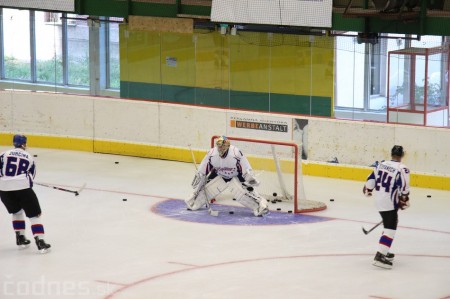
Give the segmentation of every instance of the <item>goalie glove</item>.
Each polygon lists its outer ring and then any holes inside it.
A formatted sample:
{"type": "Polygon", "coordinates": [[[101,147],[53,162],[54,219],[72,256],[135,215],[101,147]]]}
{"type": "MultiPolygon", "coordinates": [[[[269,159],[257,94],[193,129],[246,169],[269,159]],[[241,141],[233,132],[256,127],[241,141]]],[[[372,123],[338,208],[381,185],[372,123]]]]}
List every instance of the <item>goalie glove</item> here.
{"type": "Polygon", "coordinates": [[[399,196],[399,208],[402,210],[404,210],[410,207],[409,196],[408,194],[403,194],[399,196]]]}
{"type": "Polygon", "coordinates": [[[246,185],[253,186],[258,186],[260,183],[256,178],[254,174],[253,173],[252,169],[248,169],[245,175],[244,176],[245,181],[246,185]]]}
{"type": "Polygon", "coordinates": [[[371,197],[372,195],[372,193],[373,189],[368,189],[365,185],[363,188],[363,192],[366,197],[371,197]]]}

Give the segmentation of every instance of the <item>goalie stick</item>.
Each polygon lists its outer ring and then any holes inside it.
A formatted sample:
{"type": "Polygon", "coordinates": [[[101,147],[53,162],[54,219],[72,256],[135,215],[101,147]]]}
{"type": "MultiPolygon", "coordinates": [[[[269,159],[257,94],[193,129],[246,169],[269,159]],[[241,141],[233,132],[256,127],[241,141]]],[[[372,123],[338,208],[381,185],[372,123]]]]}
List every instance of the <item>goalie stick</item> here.
{"type": "Polygon", "coordinates": [[[366,235],[368,234],[384,222],[382,221],[380,222],[373,227],[369,230],[366,230],[363,226],[362,229],[364,234],[366,235]]]}
{"type": "MultiPolygon", "coordinates": [[[[216,217],[219,215],[219,212],[215,210],[212,210],[210,203],[207,196],[205,188],[202,188],[204,193],[205,193],[206,202],[206,206],[210,215],[216,217]]],[[[196,170],[198,171],[198,169],[195,157],[192,149],[189,143],[188,147],[191,153],[192,159],[196,170]]],[[[210,172],[206,178],[205,181],[206,182],[211,172],[210,172]]]]}
{"type": "Polygon", "coordinates": [[[76,191],[63,188],[51,185],[41,183],[33,182],[37,185],[38,185],[54,189],[66,192],[73,193],[74,193],[75,196],[78,196],[81,191],[85,188],[86,184],[86,183],[82,185],[82,187],[77,190],[76,191]]]}

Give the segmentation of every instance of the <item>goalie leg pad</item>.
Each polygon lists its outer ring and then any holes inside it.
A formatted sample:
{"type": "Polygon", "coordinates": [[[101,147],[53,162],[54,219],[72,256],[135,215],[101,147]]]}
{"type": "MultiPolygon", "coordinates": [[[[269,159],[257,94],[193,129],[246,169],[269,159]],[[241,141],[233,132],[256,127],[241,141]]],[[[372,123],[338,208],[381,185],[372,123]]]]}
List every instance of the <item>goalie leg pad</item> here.
{"type": "Polygon", "coordinates": [[[207,200],[214,198],[225,190],[228,186],[226,182],[224,181],[222,177],[218,176],[206,184],[203,188],[196,190],[189,198],[185,200],[187,207],[191,210],[197,210],[205,205],[207,200]]]}
{"type": "Polygon", "coordinates": [[[214,198],[224,191],[228,188],[228,184],[226,183],[222,177],[218,176],[216,177],[206,184],[205,188],[207,195],[208,199],[210,199],[214,198]]]}
{"type": "Polygon", "coordinates": [[[267,200],[258,194],[252,187],[248,187],[244,185],[237,179],[233,178],[229,183],[229,190],[233,195],[236,200],[244,206],[251,209],[255,216],[261,216],[266,214],[269,212],[268,207],[267,200]]]}
{"type": "Polygon", "coordinates": [[[189,198],[185,200],[185,202],[189,210],[197,210],[206,204],[206,199],[205,192],[201,191],[196,197],[196,194],[194,192],[189,198]]]}

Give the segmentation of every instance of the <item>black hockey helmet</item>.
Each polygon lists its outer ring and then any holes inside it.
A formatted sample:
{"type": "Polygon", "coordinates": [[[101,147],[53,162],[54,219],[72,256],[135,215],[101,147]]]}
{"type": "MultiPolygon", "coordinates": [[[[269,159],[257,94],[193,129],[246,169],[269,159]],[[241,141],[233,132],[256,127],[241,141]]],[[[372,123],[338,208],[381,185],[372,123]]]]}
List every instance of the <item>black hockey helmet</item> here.
{"type": "Polygon", "coordinates": [[[405,153],[402,146],[398,145],[394,145],[391,151],[391,156],[403,157],[405,153]]]}
{"type": "Polygon", "coordinates": [[[23,147],[27,142],[27,137],[23,135],[17,134],[13,136],[13,144],[16,148],[23,147]]]}

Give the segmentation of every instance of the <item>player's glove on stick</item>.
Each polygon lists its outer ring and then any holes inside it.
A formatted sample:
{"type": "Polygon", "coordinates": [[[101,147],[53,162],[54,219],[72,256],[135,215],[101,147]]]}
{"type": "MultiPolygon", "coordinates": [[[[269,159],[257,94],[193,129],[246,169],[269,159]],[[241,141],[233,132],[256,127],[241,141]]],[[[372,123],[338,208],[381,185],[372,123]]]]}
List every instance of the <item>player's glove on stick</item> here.
{"type": "Polygon", "coordinates": [[[409,196],[410,195],[405,194],[401,194],[399,200],[399,208],[402,210],[404,210],[410,207],[409,196]]]}
{"type": "Polygon", "coordinates": [[[366,197],[368,197],[372,196],[372,193],[373,189],[368,189],[365,185],[363,188],[363,192],[366,197]]]}

